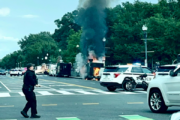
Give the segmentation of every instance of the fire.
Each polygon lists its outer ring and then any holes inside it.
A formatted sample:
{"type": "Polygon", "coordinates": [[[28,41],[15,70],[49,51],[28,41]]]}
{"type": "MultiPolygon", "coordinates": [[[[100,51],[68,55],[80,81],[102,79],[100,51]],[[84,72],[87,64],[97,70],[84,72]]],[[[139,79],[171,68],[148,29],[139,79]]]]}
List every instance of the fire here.
{"type": "Polygon", "coordinates": [[[93,58],[93,62],[98,62],[98,61],[94,56],[93,58]]]}
{"type": "Polygon", "coordinates": [[[94,76],[98,76],[99,74],[100,68],[95,67],[94,70],[94,76]]]}

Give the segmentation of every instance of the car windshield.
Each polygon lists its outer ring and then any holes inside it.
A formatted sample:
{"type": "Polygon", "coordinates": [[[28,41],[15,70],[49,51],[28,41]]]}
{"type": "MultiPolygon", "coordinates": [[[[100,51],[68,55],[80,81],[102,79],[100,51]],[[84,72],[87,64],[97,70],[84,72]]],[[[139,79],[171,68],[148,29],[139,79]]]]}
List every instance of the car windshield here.
{"type": "Polygon", "coordinates": [[[123,67],[121,68],[117,67],[106,67],[104,70],[104,72],[124,72],[129,68],[127,67],[123,67]]]}
{"type": "Polygon", "coordinates": [[[170,72],[168,71],[173,70],[177,67],[173,66],[161,66],[158,68],[158,72],[170,72]]]}
{"type": "Polygon", "coordinates": [[[152,71],[147,68],[142,68],[143,72],[146,73],[152,73],[152,71]]]}
{"type": "Polygon", "coordinates": [[[132,67],[132,68],[131,72],[134,73],[144,73],[141,67],[132,67]]]}
{"type": "Polygon", "coordinates": [[[118,71],[118,67],[106,67],[104,70],[104,72],[117,72],[118,71]]]}

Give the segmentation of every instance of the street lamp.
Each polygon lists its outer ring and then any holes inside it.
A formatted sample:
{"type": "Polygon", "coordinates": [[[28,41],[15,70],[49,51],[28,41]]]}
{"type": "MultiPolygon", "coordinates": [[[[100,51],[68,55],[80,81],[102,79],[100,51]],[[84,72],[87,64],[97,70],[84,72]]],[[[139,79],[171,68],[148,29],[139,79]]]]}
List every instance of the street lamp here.
{"type": "Polygon", "coordinates": [[[37,67],[39,64],[39,57],[37,57],[37,67]]]}
{"type": "MultiPolygon", "coordinates": [[[[106,38],[102,38],[104,39],[102,40],[104,44],[104,55],[105,55],[106,50],[105,47],[106,38]]],[[[105,66],[105,59],[104,61],[104,68],[105,66]]],[[[104,56],[104,57],[105,57],[106,56],[104,56]]]]}
{"type": "Polygon", "coordinates": [[[79,45],[76,45],[77,48],[79,48],[79,45]]]}
{"type": "Polygon", "coordinates": [[[47,52],[47,57],[49,55],[47,52]]]}
{"type": "Polygon", "coordinates": [[[143,25],[142,29],[144,32],[145,41],[144,39],[145,47],[145,66],[147,67],[148,66],[147,63],[148,63],[147,60],[147,31],[148,29],[146,25],[143,25]]]}

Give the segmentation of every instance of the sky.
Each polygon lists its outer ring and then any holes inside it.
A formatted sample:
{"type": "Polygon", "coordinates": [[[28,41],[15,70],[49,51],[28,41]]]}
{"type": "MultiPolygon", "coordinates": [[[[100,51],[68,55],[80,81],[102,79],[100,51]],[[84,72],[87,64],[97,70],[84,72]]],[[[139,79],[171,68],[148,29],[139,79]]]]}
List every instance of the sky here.
{"type": "MultiPolygon", "coordinates": [[[[61,19],[62,16],[68,12],[72,12],[74,10],[78,8],[79,0],[0,0],[0,59],[1,59],[8,54],[12,53],[15,51],[20,49],[18,42],[20,40],[25,36],[27,36],[30,34],[35,34],[39,33],[43,31],[47,31],[54,34],[54,30],[57,28],[54,22],[57,19],[61,19]]],[[[122,3],[123,2],[128,1],[126,0],[120,0],[117,2],[112,3],[111,7],[115,7],[117,5],[122,3]]],[[[157,0],[140,0],[143,1],[154,3],[156,3],[159,1],[157,0]]],[[[129,2],[133,3],[135,1],[133,0],[129,0],[129,2]]]]}

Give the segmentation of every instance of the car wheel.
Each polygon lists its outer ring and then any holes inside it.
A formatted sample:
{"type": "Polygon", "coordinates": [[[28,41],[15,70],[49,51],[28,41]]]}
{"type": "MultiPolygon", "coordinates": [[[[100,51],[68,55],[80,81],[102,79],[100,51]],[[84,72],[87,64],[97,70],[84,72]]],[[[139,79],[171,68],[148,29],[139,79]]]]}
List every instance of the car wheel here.
{"type": "Polygon", "coordinates": [[[116,87],[110,86],[112,87],[108,87],[106,88],[110,91],[115,91],[116,89],[116,87]]]}
{"type": "Polygon", "coordinates": [[[126,91],[134,91],[136,87],[136,84],[132,83],[134,82],[130,80],[125,80],[122,85],[123,89],[126,91]]]}
{"type": "Polygon", "coordinates": [[[149,106],[152,112],[157,113],[159,113],[167,111],[168,107],[165,105],[162,94],[161,93],[159,90],[152,90],[154,91],[150,92],[148,103],[149,103],[149,106]]]}

